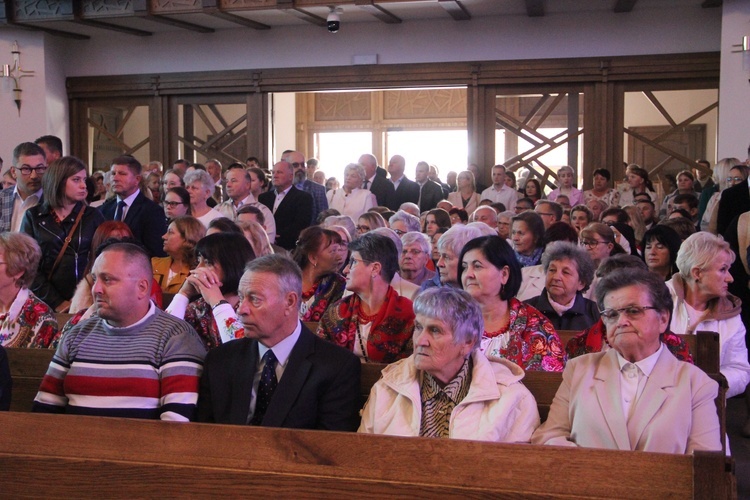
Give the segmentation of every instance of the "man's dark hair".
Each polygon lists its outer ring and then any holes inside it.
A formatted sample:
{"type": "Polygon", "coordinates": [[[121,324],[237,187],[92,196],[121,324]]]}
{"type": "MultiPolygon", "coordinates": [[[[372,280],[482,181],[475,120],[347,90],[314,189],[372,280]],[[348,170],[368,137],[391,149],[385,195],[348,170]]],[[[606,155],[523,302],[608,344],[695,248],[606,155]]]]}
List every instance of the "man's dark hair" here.
{"type": "Polygon", "coordinates": [[[34,156],[41,155],[42,157],[46,157],[44,150],[41,147],[34,143],[29,142],[25,142],[20,144],[14,149],[13,154],[13,165],[18,167],[19,157],[22,156],[34,156]]]}
{"type": "Polygon", "coordinates": [[[128,167],[134,175],[138,176],[142,174],[142,166],[140,162],[131,155],[123,155],[117,157],[112,160],[111,165],[124,165],[128,167]]]}
{"type": "Polygon", "coordinates": [[[61,155],[63,154],[63,144],[61,139],[55,136],[51,135],[45,135],[35,140],[35,142],[38,146],[44,144],[50,151],[55,152],[61,155]]]}
{"type": "Polygon", "coordinates": [[[691,193],[687,193],[683,194],[678,194],[673,200],[673,204],[678,204],[687,203],[690,209],[694,209],[698,207],[699,201],[695,195],[691,193]]]}

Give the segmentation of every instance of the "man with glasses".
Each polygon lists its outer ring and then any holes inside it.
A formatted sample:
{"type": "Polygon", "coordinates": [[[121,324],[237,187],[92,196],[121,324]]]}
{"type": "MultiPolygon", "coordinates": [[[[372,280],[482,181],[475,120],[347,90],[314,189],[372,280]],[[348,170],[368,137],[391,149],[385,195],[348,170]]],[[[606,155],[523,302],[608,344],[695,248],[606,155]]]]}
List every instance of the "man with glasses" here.
{"type": "Polygon", "coordinates": [[[424,233],[414,232],[408,232],[401,237],[402,245],[401,255],[399,261],[399,274],[403,279],[421,287],[423,282],[428,281],[434,278],[435,272],[428,269],[426,266],[431,254],[431,250],[429,241],[424,233]]]}
{"type": "Polygon", "coordinates": [[[10,170],[12,178],[16,180],[16,185],[0,191],[0,232],[19,231],[24,214],[28,209],[42,202],[42,177],[47,168],[47,164],[44,150],[36,144],[29,142],[25,142],[18,145],[13,151],[13,165],[10,170]]]}
{"type": "Polygon", "coordinates": [[[555,202],[547,200],[540,200],[536,203],[535,212],[541,217],[544,224],[545,230],[549,228],[549,226],[555,222],[559,222],[562,218],[563,212],[563,207],[559,204],[555,202]]]}
{"type": "Polygon", "coordinates": [[[307,179],[307,175],[305,157],[300,153],[296,151],[288,151],[283,154],[282,159],[292,165],[294,173],[294,184],[297,189],[309,193],[313,199],[313,206],[311,224],[315,224],[318,216],[323,210],[327,210],[329,206],[326,196],[326,190],[324,186],[307,179]]]}

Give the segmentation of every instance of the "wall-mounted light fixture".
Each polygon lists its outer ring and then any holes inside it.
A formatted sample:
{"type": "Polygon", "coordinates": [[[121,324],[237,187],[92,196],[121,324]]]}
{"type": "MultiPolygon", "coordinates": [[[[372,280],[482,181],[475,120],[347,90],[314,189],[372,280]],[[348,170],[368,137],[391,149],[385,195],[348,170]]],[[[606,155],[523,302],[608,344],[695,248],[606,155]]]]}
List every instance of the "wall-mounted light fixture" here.
{"type": "Polygon", "coordinates": [[[13,64],[2,64],[2,74],[0,74],[0,78],[2,78],[2,87],[4,92],[12,91],[14,101],[18,110],[19,117],[20,117],[21,101],[21,93],[20,82],[21,78],[28,76],[33,76],[34,72],[21,69],[20,56],[20,52],[17,41],[14,41],[11,52],[13,59],[13,64]]]}

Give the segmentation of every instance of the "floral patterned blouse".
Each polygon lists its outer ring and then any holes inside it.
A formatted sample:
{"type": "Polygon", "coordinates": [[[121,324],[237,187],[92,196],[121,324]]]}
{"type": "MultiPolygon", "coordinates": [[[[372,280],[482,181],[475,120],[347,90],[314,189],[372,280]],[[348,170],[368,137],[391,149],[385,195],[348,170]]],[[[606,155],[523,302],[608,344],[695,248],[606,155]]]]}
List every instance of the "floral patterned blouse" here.
{"type": "MultiPolygon", "coordinates": [[[[610,347],[606,339],[606,331],[602,320],[600,318],[593,326],[572,338],[568,342],[566,348],[566,353],[569,359],[586,354],[608,350],[610,347]]],[[[661,341],[677,359],[693,364],[694,362],[688,347],[684,340],[668,330],[660,335],[661,341]]]]}
{"type": "Polygon", "coordinates": [[[213,310],[203,298],[199,297],[188,305],[183,319],[192,326],[202,339],[207,350],[212,349],[227,341],[244,337],[244,329],[233,307],[228,304],[220,304],[213,310]]]}
{"type": "Polygon", "coordinates": [[[22,288],[18,293],[8,312],[0,315],[0,345],[9,348],[55,348],[59,337],[58,326],[55,314],[50,307],[39,299],[28,289],[22,288]]]}
{"type": "Polygon", "coordinates": [[[540,371],[561,372],[565,365],[565,355],[559,338],[554,328],[548,319],[540,312],[533,307],[520,302],[515,297],[508,300],[510,319],[508,327],[495,332],[484,332],[481,341],[480,348],[486,355],[505,358],[515,363],[525,370],[530,371],[540,371]]]}
{"type": "Polygon", "coordinates": [[[304,322],[319,322],[328,307],[335,302],[342,298],[345,288],[346,280],[341,274],[335,273],[331,273],[318,280],[311,289],[303,292],[300,310],[300,320],[304,322]]]}

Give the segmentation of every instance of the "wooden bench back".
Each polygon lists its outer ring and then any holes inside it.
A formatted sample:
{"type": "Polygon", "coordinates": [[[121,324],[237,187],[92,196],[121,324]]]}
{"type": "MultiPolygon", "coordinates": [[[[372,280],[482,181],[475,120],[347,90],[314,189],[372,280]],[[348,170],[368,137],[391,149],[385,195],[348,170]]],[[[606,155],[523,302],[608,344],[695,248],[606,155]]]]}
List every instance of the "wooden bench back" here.
{"type": "Polygon", "coordinates": [[[731,498],[731,477],[723,454],[698,452],[694,456],[447,440],[222,425],[184,424],[142,420],[56,415],[5,413],[0,416],[0,468],[3,472],[3,496],[129,498],[152,497],[221,497],[358,498],[416,497],[423,498],[465,497],[625,498],[731,498]],[[581,471],[600,471],[603,464],[615,464],[613,476],[602,480],[586,480],[581,471]],[[92,487],[92,478],[103,478],[92,487]]]}

